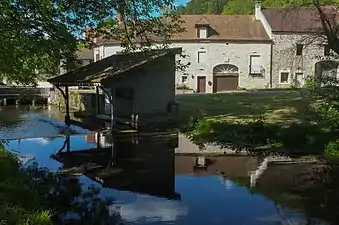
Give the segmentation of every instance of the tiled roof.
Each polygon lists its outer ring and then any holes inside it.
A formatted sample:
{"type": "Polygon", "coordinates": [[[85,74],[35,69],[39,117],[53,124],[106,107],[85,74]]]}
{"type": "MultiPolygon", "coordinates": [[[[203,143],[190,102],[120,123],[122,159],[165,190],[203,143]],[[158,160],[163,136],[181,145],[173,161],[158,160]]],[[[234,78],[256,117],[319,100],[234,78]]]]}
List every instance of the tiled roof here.
{"type": "Polygon", "coordinates": [[[162,50],[156,50],[144,52],[131,53],[127,53],[116,55],[111,56],[90,64],[86,66],[82,67],[75,71],[72,71],[62,75],[49,79],[48,82],[57,85],[79,86],[84,85],[103,85],[106,81],[126,75],[133,72],[135,69],[139,68],[144,65],[146,65],[153,60],[160,57],[170,54],[177,54],[181,53],[181,48],[172,48],[174,49],[162,50]]]}
{"type": "Polygon", "coordinates": [[[204,17],[201,17],[203,18],[199,18],[201,19],[194,24],[196,25],[210,25],[209,21],[204,17]]]}
{"type": "MultiPolygon", "coordinates": [[[[270,25],[274,33],[275,32],[314,32],[321,31],[322,27],[318,12],[314,8],[308,7],[296,7],[292,8],[266,8],[261,11],[270,25]]],[[[337,13],[335,8],[328,6],[323,8],[326,13],[337,13]]]]}
{"type": "Polygon", "coordinates": [[[172,38],[174,40],[194,40],[198,39],[195,25],[203,18],[209,22],[209,27],[210,27],[208,39],[213,40],[235,40],[258,41],[264,41],[269,40],[269,36],[267,34],[262,24],[259,20],[255,20],[253,16],[249,15],[184,15],[180,17],[185,22],[182,26],[186,28],[186,32],[174,35],[172,38]]]}
{"type": "MultiPolygon", "coordinates": [[[[183,22],[181,26],[186,30],[181,33],[172,35],[171,40],[174,41],[195,41],[200,39],[197,37],[196,26],[199,25],[209,25],[209,33],[208,40],[224,40],[247,41],[270,41],[270,39],[262,24],[259,20],[255,20],[253,16],[249,15],[183,15],[179,17],[183,22]]],[[[100,45],[105,44],[119,44],[119,42],[115,40],[98,37],[96,40],[96,44],[100,45]]],[[[160,38],[155,39],[156,42],[160,38]]]]}

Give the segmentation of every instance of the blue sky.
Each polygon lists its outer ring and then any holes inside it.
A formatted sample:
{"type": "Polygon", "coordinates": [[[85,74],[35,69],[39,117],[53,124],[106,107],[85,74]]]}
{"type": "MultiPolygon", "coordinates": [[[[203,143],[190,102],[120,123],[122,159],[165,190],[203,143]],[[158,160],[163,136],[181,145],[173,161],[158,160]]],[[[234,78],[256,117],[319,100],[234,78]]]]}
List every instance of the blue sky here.
{"type": "Polygon", "coordinates": [[[184,5],[190,0],[178,0],[176,1],[178,5],[184,5]]]}

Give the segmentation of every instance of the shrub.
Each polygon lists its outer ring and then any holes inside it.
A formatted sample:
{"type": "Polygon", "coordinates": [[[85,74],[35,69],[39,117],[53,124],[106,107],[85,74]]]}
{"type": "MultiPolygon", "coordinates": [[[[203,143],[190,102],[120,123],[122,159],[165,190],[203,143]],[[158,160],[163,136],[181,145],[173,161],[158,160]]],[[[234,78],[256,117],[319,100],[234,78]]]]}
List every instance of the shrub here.
{"type": "Polygon", "coordinates": [[[3,146],[0,143],[0,224],[17,225],[47,225],[52,224],[51,219],[51,212],[47,210],[42,210],[41,201],[43,196],[39,190],[39,185],[35,185],[35,177],[32,177],[30,173],[19,167],[19,164],[14,155],[12,155],[4,150],[3,146]]]}
{"type": "Polygon", "coordinates": [[[339,139],[329,142],[325,148],[324,155],[327,157],[331,158],[335,158],[339,159],[339,139]]]}
{"type": "Polygon", "coordinates": [[[193,90],[191,88],[184,84],[181,84],[177,86],[176,89],[179,90],[193,90]]]}

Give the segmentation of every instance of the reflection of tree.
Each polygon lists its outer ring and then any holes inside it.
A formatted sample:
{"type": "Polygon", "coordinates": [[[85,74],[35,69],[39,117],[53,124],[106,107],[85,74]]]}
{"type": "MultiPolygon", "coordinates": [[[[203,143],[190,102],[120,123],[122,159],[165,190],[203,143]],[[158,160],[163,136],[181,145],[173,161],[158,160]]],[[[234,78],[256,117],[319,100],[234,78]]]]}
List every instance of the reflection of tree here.
{"type": "Polygon", "coordinates": [[[303,201],[306,212],[313,216],[326,219],[332,224],[339,224],[339,203],[339,167],[334,165],[330,165],[325,167],[316,169],[313,172],[313,174],[309,174],[303,182],[310,185],[301,185],[293,190],[296,195],[300,196],[303,201]]]}
{"type": "Polygon", "coordinates": [[[98,196],[100,192],[100,188],[91,186],[85,189],[79,181],[78,177],[68,174],[55,174],[51,173],[46,170],[39,169],[35,166],[28,169],[28,170],[36,179],[39,188],[44,187],[43,190],[47,194],[45,198],[45,207],[52,209],[54,213],[53,220],[54,224],[77,224],[81,225],[102,224],[121,224],[121,218],[118,212],[109,210],[114,201],[109,198],[101,198],[98,196]]]}
{"type": "MultiPolygon", "coordinates": [[[[339,176],[339,166],[328,165],[326,166],[314,166],[312,170],[306,172],[304,171],[297,171],[296,174],[285,174],[282,176],[293,176],[292,180],[286,179],[285,182],[277,184],[273,181],[268,181],[273,178],[267,177],[266,181],[262,180],[259,180],[259,184],[252,188],[251,189],[248,183],[241,183],[252,191],[259,193],[271,199],[278,205],[288,207],[295,210],[302,210],[305,214],[311,218],[319,218],[327,221],[331,224],[339,224],[339,176]]],[[[276,208],[283,219],[280,208],[276,208]]],[[[239,184],[237,180],[234,181],[239,184]]]]}
{"type": "Polygon", "coordinates": [[[5,108],[2,110],[0,110],[0,127],[3,129],[8,129],[14,127],[23,122],[22,113],[22,111],[11,107],[7,107],[9,108],[5,108]]]}

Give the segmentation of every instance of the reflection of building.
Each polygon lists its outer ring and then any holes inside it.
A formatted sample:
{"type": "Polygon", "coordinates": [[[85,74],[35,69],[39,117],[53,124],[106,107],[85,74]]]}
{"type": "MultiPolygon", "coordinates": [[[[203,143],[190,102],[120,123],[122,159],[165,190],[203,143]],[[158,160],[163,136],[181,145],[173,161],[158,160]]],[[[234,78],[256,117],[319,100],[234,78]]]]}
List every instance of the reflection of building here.
{"type": "Polygon", "coordinates": [[[175,170],[176,174],[182,174],[198,176],[203,176],[215,174],[216,175],[221,175],[229,179],[241,177],[248,179],[248,184],[250,180],[250,173],[255,170],[256,170],[260,163],[256,157],[244,156],[192,156],[178,155],[175,159],[175,170]]]}
{"type": "MultiPolygon", "coordinates": [[[[64,164],[64,169],[69,171],[71,169],[83,173],[90,178],[99,182],[105,187],[141,193],[174,199],[181,197],[175,192],[174,165],[174,149],[177,145],[177,134],[153,138],[144,138],[139,139],[137,144],[126,136],[124,141],[113,142],[112,147],[103,147],[92,149],[76,151],[60,152],[53,157],[64,164]]],[[[85,139],[92,142],[97,137],[104,138],[104,136],[99,134],[94,137],[90,135],[85,139]]],[[[120,137],[118,140],[122,140],[120,137]]]]}
{"type": "Polygon", "coordinates": [[[106,136],[102,133],[92,133],[90,134],[85,135],[86,142],[89,144],[97,144],[98,148],[106,148],[112,146],[111,140],[110,142],[107,136],[106,136]]]}

